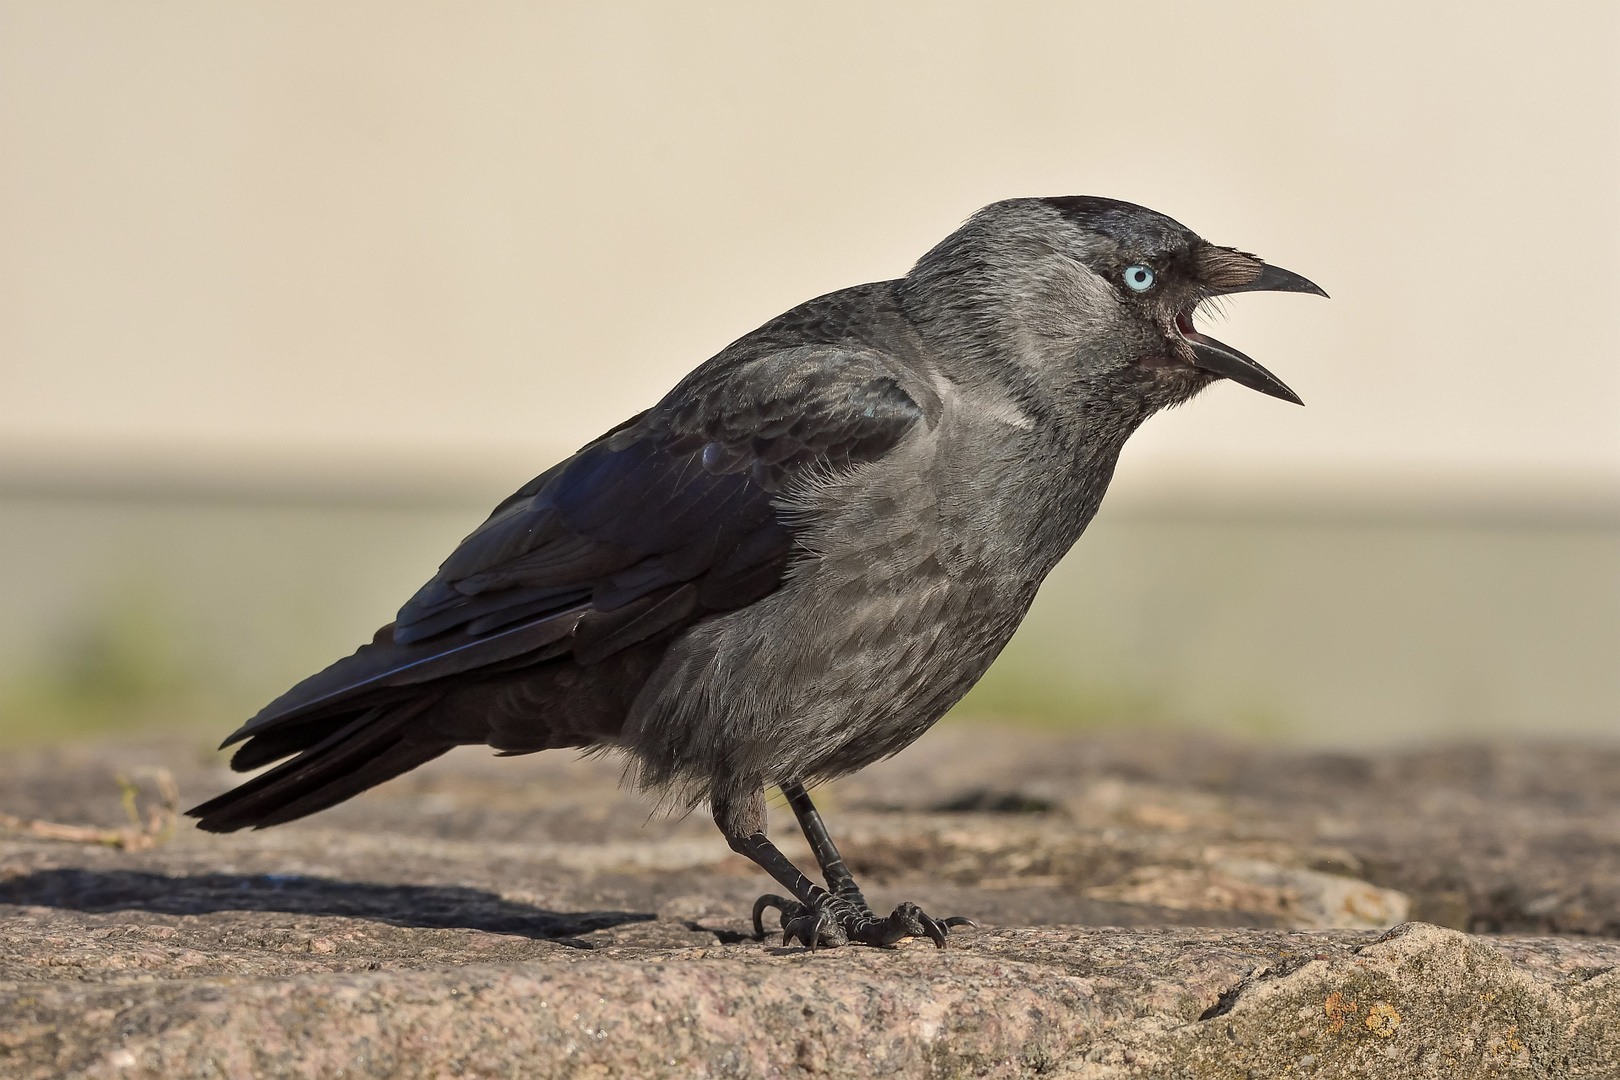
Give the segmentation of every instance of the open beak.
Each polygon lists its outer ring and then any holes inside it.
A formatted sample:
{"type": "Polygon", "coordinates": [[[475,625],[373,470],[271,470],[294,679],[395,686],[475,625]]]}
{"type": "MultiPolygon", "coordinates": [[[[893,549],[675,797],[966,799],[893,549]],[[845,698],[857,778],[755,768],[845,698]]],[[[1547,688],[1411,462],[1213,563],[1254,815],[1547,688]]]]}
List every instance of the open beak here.
{"type": "MultiPolygon", "coordinates": [[[[1194,366],[1268,395],[1302,405],[1302,400],[1278,378],[1258,363],[1237,350],[1194,330],[1189,313],[1177,317],[1176,324],[1182,335],[1191,347],[1194,366]]],[[[1266,291],[1309,293],[1327,297],[1325,291],[1304,277],[1273,265],[1263,265],[1259,274],[1245,284],[1207,289],[1206,296],[1218,296],[1245,292],[1266,291]]]]}

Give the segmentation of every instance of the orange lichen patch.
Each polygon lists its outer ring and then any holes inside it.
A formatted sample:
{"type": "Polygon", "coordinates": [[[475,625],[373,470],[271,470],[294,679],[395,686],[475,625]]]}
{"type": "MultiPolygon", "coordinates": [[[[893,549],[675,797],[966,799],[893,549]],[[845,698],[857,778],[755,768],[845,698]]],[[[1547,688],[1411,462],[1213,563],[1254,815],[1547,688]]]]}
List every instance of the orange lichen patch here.
{"type": "Polygon", "coordinates": [[[1329,1030],[1336,1033],[1342,1029],[1349,1014],[1356,1012],[1358,1007],[1355,1002],[1345,999],[1341,992],[1333,991],[1324,1002],[1324,1009],[1330,1021],[1329,1030]]]}
{"type": "Polygon", "coordinates": [[[1516,1038],[1517,1025],[1513,1025],[1508,1030],[1505,1036],[1501,1037],[1494,1036],[1489,1039],[1487,1045],[1489,1052],[1498,1055],[1515,1055],[1524,1050],[1524,1044],[1516,1038]]]}
{"type": "Polygon", "coordinates": [[[1400,1013],[1392,1006],[1382,1001],[1371,1006],[1364,1023],[1372,1033],[1384,1038],[1392,1037],[1401,1022],[1400,1013]]]}

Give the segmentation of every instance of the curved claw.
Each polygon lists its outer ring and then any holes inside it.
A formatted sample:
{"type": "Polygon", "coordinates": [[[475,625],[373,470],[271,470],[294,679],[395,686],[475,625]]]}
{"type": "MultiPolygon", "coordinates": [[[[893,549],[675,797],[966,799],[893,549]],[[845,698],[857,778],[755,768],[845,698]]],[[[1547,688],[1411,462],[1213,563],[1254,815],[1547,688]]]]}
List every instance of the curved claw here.
{"type": "Polygon", "coordinates": [[[835,947],[847,944],[850,939],[840,917],[841,913],[827,905],[804,910],[801,916],[794,920],[794,928],[800,939],[813,954],[820,946],[835,947]]]}
{"type": "Polygon", "coordinates": [[[784,936],[783,945],[787,944],[789,940],[788,922],[794,917],[794,909],[803,908],[797,901],[774,894],[767,894],[759,897],[753,907],[752,919],[756,938],[762,940],[765,936],[762,916],[765,911],[774,908],[779,911],[781,925],[784,936]]]}
{"type": "Polygon", "coordinates": [[[882,938],[885,945],[906,937],[926,937],[933,941],[938,948],[944,948],[946,930],[914,903],[906,902],[898,906],[885,921],[882,938]]]}
{"type": "Polygon", "coordinates": [[[952,928],[958,926],[967,926],[977,928],[978,924],[969,918],[959,916],[955,916],[942,919],[937,919],[922,914],[921,921],[924,929],[929,937],[939,949],[946,948],[946,941],[952,928]]]}

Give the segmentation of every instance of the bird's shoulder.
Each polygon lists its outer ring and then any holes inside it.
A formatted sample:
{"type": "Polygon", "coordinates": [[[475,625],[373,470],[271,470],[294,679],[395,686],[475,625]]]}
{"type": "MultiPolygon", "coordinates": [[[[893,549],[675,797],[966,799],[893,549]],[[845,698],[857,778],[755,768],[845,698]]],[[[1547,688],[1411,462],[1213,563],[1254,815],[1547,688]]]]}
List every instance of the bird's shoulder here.
{"type": "Polygon", "coordinates": [[[942,403],[929,376],[922,341],[900,305],[895,282],[887,281],[847,288],[806,301],[736,341],[682,379],[654,409],[606,436],[621,443],[651,434],[679,437],[696,435],[728,442],[758,438],[773,439],[786,427],[812,435],[814,447],[834,447],[840,436],[856,442],[895,433],[920,420],[931,425],[938,417],[942,403]]]}

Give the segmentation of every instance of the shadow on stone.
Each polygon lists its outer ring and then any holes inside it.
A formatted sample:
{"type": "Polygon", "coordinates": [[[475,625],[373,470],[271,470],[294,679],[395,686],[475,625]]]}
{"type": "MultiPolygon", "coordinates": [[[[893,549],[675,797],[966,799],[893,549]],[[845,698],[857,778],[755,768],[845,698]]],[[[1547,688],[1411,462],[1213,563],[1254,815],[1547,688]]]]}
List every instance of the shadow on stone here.
{"type": "Polygon", "coordinates": [[[227,911],[254,911],[369,919],[403,927],[458,928],[547,939],[563,938],[629,923],[654,920],[655,914],[618,911],[556,912],[505,899],[488,891],[456,886],[396,885],[344,881],[297,875],[245,875],[218,873],[179,877],[136,871],[100,871],[67,868],[38,871],[0,883],[0,903],[97,912],[135,910],[172,915],[196,915],[227,911]]]}
{"type": "Polygon", "coordinates": [[[1032,814],[1050,812],[1054,807],[1050,800],[1016,791],[1001,791],[984,788],[974,788],[955,797],[938,802],[929,807],[930,811],[943,813],[982,812],[1012,814],[1032,814]]]}

